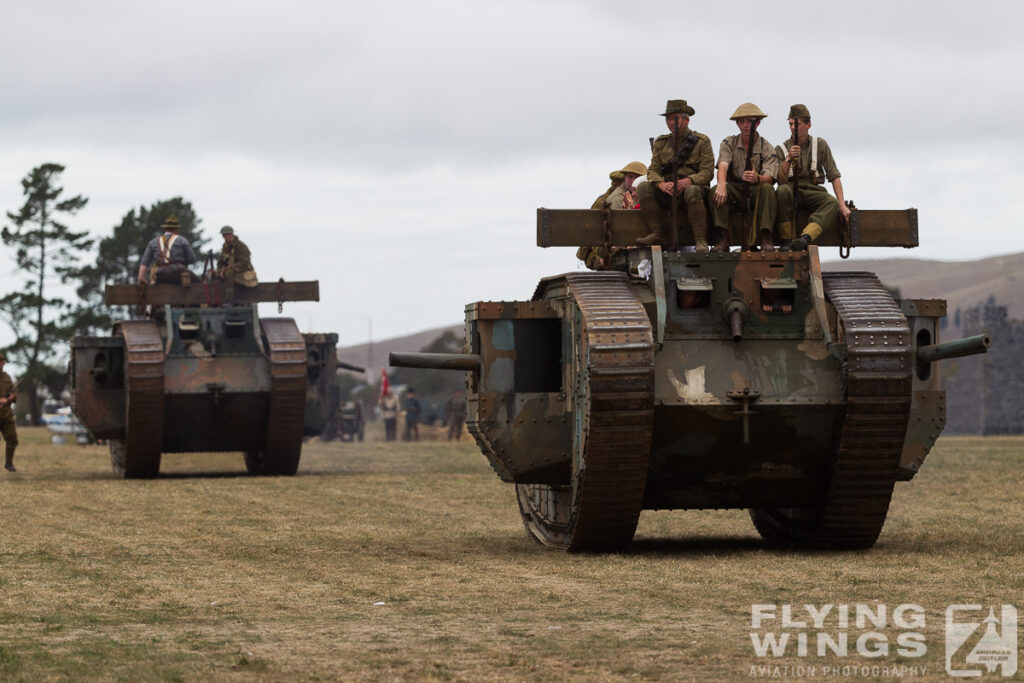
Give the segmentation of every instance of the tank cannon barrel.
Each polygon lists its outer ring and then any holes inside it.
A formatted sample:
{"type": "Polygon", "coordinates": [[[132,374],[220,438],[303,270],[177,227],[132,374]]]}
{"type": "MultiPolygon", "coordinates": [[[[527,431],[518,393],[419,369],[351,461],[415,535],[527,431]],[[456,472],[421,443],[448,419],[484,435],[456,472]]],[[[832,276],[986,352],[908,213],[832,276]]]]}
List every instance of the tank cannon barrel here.
{"type": "Polygon", "coordinates": [[[455,353],[437,353],[391,352],[389,356],[389,364],[394,367],[403,367],[448,370],[457,370],[479,372],[482,357],[478,355],[455,353]]]}
{"type": "Polygon", "coordinates": [[[926,364],[944,359],[960,357],[982,353],[986,353],[992,343],[990,336],[985,334],[921,347],[917,351],[917,361],[921,364],[926,364]]]}
{"type": "Polygon", "coordinates": [[[349,370],[355,372],[362,373],[366,372],[365,368],[350,364],[342,361],[338,361],[336,366],[340,369],[349,370]]]}

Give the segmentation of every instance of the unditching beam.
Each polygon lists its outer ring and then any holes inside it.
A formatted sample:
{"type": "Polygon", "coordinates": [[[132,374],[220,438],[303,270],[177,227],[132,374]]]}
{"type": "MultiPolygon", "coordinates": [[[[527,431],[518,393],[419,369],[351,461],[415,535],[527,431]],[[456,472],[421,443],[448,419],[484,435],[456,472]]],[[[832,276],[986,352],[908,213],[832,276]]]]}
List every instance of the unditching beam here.
{"type": "MultiPolygon", "coordinates": [[[[193,281],[188,287],[172,284],[139,285],[135,284],[106,284],[103,301],[107,305],[157,305],[190,306],[221,303],[225,301],[223,282],[205,284],[193,281]]],[[[319,281],[280,281],[268,283],[261,283],[255,287],[249,288],[236,284],[234,288],[233,301],[237,303],[319,301],[319,281]]]]}

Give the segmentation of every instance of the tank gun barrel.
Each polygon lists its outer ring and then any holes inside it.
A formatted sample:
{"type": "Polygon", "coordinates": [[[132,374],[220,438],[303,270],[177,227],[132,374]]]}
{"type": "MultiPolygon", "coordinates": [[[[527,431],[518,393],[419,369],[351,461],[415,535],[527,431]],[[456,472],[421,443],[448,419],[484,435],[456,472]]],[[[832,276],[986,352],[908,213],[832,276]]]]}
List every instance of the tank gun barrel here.
{"type": "Polygon", "coordinates": [[[342,361],[338,361],[336,366],[340,369],[349,370],[355,372],[362,373],[366,372],[365,368],[353,365],[342,361]]]}
{"type": "Polygon", "coordinates": [[[389,364],[394,367],[403,367],[448,370],[457,370],[479,372],[482,358],[478,355],[455,353],[391,352],[389,356],[389,364]]]}
{"type": "Polygon", "coordinates": [[[992,342],[990,336],[983,334],[956,340],[920,347],[917,351],[917,359],[919,364],[926,364],[944,359],[960,357],[977,354],[986,353],[992,342]]]}

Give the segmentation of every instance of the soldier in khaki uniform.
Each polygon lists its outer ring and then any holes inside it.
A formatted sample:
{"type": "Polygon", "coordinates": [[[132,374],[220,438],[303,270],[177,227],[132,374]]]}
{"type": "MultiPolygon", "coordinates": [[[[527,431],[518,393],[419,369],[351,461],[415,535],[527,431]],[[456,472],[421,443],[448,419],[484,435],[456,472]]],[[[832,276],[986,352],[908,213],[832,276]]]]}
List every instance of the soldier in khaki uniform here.
{"type": "Polygon", "coordinates": [[[218,274],[225,284],[225,296],[228,301],[234,300],[234,284],[249,288],[256,287],[258,283],[256,274],[252,267],[250,249],[235,235],[232,226],[223,226],[220,231],[224,240],[221,253],[218,260],[218,274]]]}
{"type": "Polygon", "coordinates": [[[188,240],[179,234],[180,223],[177,217],[172,215],[161,226],[162,234],[151,240],[147,245],[140,260],[138,279],[139,284],[149,283],[188,284],[191,280],[191,273],[188,269],[189,265],[196,262],[197,258],[188,240]]]}
{"type": "MultiPolygon", "coordinates": [[[[607,202],[608,209],[633,209],[635,205],[635,191],[633,184],[637,178],[647,173],[647,168],[642,162],[632,161],[620,170],[611,172],[609,176],[612,182],[611,186],[592,203],[591,209],[602,209],[607,202]]],[[[590,270],[601,270],[607,268],[610,255],[617,249],[613,248],[608,254],[603,246],[584,246],[579,248],[576,255],[590,270]]]]}
{"type": "Polygon", "coordinates": [[[668,100],[664,115],[670,134],[660,136],[652,142],[652,160],[648,168],[647,180],[637,188],[640,207],[650,232],[647,236],[638,239],[636,243],[645,245],[660,244],[665,239],[660,209],[671,209],[673,195],[677,197],[679,211],[685,210],[695,241],[697,252],[707,252],[707,213],[706,196],[714,168],[714,158],[709,137],[689,129],[689,119],[696,111],[683,100],[668,100]],[[671,177],[674,156],[677,160],[675,178],[671,177]]]}
{"type": "Polygon", "coordinates": [[[15,417],[12,406],[17,400],[17,390],[15,384],[7,373],[2,371],[7,359],[0,353],[0,432],[5,442],[5,470],[12,472],[16,471],[13,461],[15,451],[18,441],[15,417]]]}
{"type": "Polygon", "coordinates": [[[781,161],[778,176],[778,229],[780,238],[785,242],[792,239],[790,246],[794,250],[803,250],[822,233],[823,227],[832,224],[837,214],[845,225],[850,217],[850,210],[845,204],[840,174],[828,145],[824,139],[808,136],[812,121],[806,105],[796,104],[791,107],[789,114],[790,138],[776,148],[776,153],[781,161]],[[799,159],[799,183],[800,205],[810,211],[809,221],[798,238],[794,239],[795,227],[793,223],[793,163],[794,159],[799,159]],[[835,195],[834,199],[823,186],[826,179],[832,184],[835,195]]]}
{"type": "Polygon", "coordinates": [[[744,103],[737,108],[730,119],[735,121],[740,131],[737,135],[727,137],[721,142],[717,169],[717,184],[713,191],[714,201],[714,222],[720,234],[714,247],[716,251],[728,251],[731,241],[729,226],[729,211],[747,211],[747,200],[753,213],[750,219],[750,232],[742,238],[744,246],[753,247],[759,242],[763,251],[774,251],[773,231],[776,217],[776,200],[773,186],[778,170],[778,159],[773,146],[756,131],[757,125],[766,115],[753,103],[744,103]],[[750,151],[751,170],[746,169],[748,147],[750,151]],[[749,140],[753,136],[753,147],[749,140]]]}
{"type": "Polygon", "coordinates": [[[447,440],[461,440],[461,435],[466,417],[467,409],[465,396],[461,390],[457,389],[445,406],[445,418],[448,424],[448,429],[447,440]]]}

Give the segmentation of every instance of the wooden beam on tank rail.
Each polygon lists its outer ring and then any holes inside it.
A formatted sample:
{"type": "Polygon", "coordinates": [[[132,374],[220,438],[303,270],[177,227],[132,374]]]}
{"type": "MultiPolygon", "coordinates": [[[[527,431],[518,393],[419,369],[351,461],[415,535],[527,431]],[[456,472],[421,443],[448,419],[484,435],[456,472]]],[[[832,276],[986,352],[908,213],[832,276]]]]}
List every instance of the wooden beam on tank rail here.
{"type": "MultiPolygon", "coordinates": [[[[192,306],[226,301],[222,282],[207,286],[200,282],[192,282],[188,287],[172,284],[141,285],[133,284],[107,284],[105,288],[104,301],[106,305],[159,305],[192,306]]],[[[319,301],[319,292],[318,281],[284,281],[280,282],[261,283],[252,289],[235,284],[233,298],[235,303],[319,301]]]]}
{"type": "MultiPolygon", "coordinates": [[[[850,242],[852,246],[918,247],[918,225],[917,208],[901,210],[854,210],[851,215],[850,242]]],[[[603,216],[601,210],[579,209],[552,209],[540,208],[537,212],[537,244],[542,247],[563,246],[598,246],[604,244],[604,231],[603,216]]],[[[634,246],[637,238],[650,232],[639,210],[613,210],[610,215],[611,245],[616,246],[634,246]]],[[[815,243],[819,246],[833,247],[841,245],[838,219],[826,228],[815,243]]],[[[689,230],[683,227],[680,236],[682,244],[692,243],[689,230]]],[[[671,223],[668,212],[663,212],[663,224],[667,226],[671,223]]],[[[805,225],[808,217],[805,212],[801,212],[800,226],[805,225]]]]}

